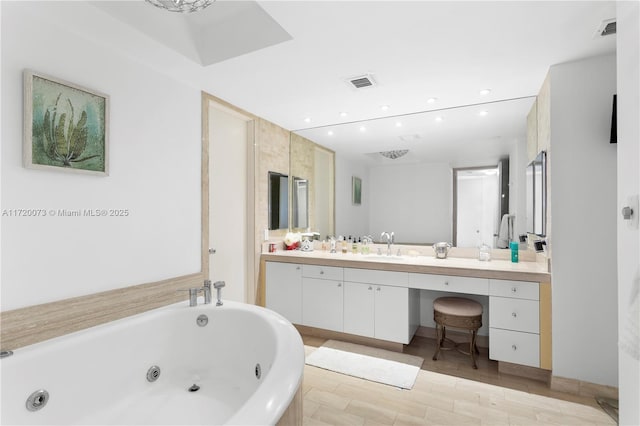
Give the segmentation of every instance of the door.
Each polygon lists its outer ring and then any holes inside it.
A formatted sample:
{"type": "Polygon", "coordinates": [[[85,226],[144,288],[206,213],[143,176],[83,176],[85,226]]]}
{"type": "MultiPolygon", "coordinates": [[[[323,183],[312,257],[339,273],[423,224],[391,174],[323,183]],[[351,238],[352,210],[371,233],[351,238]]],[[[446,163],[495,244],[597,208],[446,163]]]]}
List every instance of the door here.
{"type": "Polygon", "coordinates": [[[370,337],[374,337],[374,293],[372,284],[349,282],[344,282],[344,332],[352,334],[370,337]]]}
{"type": "Polygon", "coordinates": [[[304,277],[303,282],[302,298],[303,302],[302,307],[303,325],[342,332],[343,330],[343,289],[341,281],[330,280],[326,280],[304,277]]]}
{"type": "Polygon", "coordinates": [[[209,276],[213,282],[220,280],[227,282],[222,294],[224,299],[243,302],[247,300],[246,288],[247,282],[247,223],[247,128],[248,120],[237,113],[211,102],[209,108],[209,245],[210,249],[209,276]]]}
{"type": "Polygon", "coordinates": [[[267,308],[279,313],[291,322],[295,324],[302,324],[302,265],[296,264],[273,262],[266,262],[266,298],[265,305],[267,308]]]}
{"type": "Polygon", "coordinates": [[[406,287],[398,287],[374,285],[375,299],[375,337],[378,339],[404,343],[408,344],[412,336],[409,336],[409,289],[406,287]]]}

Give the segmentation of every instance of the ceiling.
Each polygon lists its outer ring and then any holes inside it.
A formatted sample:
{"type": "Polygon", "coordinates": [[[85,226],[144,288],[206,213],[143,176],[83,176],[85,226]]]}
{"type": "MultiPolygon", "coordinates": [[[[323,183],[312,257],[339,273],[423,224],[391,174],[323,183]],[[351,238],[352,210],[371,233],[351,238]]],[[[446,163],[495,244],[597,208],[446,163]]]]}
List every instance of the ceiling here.
{"type": "Polygon", "coordinates": [[[526,115],[549,69],[554,64],[615,52],[615,36],[599,37],[595,32],[603,20],[615,18],[615,1],[273,1],[249,2],[219,0],[204,11],[183,15],[160,10],[140,1],[93,2],[97,7],[187,59],[179,65],[173,64],[168,72],[187,76],[205,91],[290,130],[294,130],[340,153],[373,161],[477,161],[506,153],[513,142],[524,137],[526,115]],[[408,148],[410,153],[398,160],[382,159],[373,152],[408,148]],[[349,82],[350,78],[368,75],[376,85],[356,90],[349,82]],[[392,116],[392,119],[368,121],[366,131],[360,131],[360,121],[392,116]],[[490,89],[489,94],[480,94],[481,89],[490,89]],[[482,109],[489,114],[479,118],[482,109]]]}

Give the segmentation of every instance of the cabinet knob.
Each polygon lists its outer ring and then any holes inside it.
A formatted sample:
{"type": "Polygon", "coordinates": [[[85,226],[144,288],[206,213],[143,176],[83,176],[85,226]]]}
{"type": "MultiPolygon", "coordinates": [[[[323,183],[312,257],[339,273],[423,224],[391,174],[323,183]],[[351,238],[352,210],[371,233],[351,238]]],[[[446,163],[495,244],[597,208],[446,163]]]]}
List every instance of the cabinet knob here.
{"type": "Polygon", "coordinates": [[[338,287],[342,287],[342,283],[338,283],[338,287]]]}
{"type": "Polygon", "coordinates": [[[517,317],[517,313],[516,312],[512,312],[512,317],[516,318],[517,317]]]}
{"type": "Polygon", "coordinates": [[[379,287],[378,286],[377,291],[381,291],[381,288],[379,287]]]}
{"type": "Polygon", "coordinates": [[[370,286],[369,285],[368,290],[372,290],[372,286],[370,286]]]}
{"type": "Polygon", "coordinates": [[[320,275],[323,275],[324,273],[324,271],[322,270],[320,270],[320,275]]]}
{"type": "Polygon", "coordinates": [[[511,290],[512,293],[516,293],[517,292],[517,288],[516,287],[512,287],[511,290]]]}
{"type": "Polygon", "coordinates": [[[299,265],[298,267],[297,265],[296,270],[300,270],[301,269],[299,265]]]}
{"type": "Polygon", "coordinates": [[[517,350],[517,347],[514,343],[512,346],[512,350],[515,351],[517,350]]]}
{"type": "Polygon", "coordinates": [[[445,286],[448,286],[449,284],[448,280],[447,282],[446,280],[444,283],[445,286]]]}

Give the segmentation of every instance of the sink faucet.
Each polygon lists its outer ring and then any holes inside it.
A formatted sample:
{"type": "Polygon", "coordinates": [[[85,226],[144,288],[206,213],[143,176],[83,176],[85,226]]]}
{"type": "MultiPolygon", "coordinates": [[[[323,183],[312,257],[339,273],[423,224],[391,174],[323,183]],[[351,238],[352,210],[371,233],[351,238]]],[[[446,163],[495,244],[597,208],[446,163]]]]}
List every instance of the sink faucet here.
{"type": "Polygon", "coordinates": [[[387,246],[387,256],[391,256],[391,244],[393,244],[394,240],[394,234],[392,231],[390,234],[386,232],[382,232],[381,236],[381,240],[384,242],[386,238],[387,246]]]}

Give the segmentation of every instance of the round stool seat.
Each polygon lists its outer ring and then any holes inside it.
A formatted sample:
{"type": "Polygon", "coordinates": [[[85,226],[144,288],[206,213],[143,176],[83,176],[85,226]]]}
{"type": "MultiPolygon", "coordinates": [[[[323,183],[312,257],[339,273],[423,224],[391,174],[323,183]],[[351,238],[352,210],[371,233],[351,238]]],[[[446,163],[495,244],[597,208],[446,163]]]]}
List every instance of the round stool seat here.
{"type": "Polygon", "coordinates": [[[473,316],[482,315],[482,305],[475,301],[469,299],[458,297],[443,297],[436,299],[433,303],[433,309],[444,314],[460,316],[473,316]]]}

